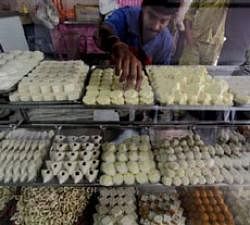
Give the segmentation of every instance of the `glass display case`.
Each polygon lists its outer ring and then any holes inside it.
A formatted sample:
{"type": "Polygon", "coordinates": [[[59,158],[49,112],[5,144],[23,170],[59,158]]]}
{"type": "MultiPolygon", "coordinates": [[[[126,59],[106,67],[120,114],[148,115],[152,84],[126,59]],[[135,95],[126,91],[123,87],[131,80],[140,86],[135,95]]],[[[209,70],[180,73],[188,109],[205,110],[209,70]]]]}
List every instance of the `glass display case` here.
{"type": "MultiPolygon", "coordinates": [[[[137,225],[250,225],[249,210],[250,192],[250,76],[239,73],[248,71],[248,64],[241,65],[179,66],[156,65],[144,67],[141,89],[126,88],[115,75],[113,66],[87,64],[85,58],[63,61],[38,51],[14,51],[0,53],[0,225],[137,225]]],[[[249,9],[249,3],[232,2],[234,7],[249,9]]],[[[84,35],[92,40],[94,30],[92,28],[84,35]]],[[[65,43],[71,47],[79,45],[74,43],[65,43]]],[[[71,25],[81,27],[81,23],[74,24],[71,20],[71,25]]],[[[68,50],[62,46],[62,50],[69,54],[68,50]]],[[[118,1],[121,5],[127,1],[118,1]]],[[[100,59],[95,55],[95,62],[100,59]]],[[[69,26],[62,23],[58,26],[69,26]]]]}

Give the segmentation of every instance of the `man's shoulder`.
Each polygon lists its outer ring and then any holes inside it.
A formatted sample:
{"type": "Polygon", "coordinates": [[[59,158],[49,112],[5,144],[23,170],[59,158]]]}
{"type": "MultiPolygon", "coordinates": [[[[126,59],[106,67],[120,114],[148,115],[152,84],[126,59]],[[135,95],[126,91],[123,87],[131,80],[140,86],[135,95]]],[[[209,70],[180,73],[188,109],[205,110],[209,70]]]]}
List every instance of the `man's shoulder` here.
{"type": "Polygon", "coordinates": [[[113,13],[117,13],[118,12],[123,13],[127,15],[133,16],[134,15],[138,15],[140,13],[141,9],[141,7],[135,7],[128,6],[121,8],[117,9],[114,11],[113,12],[113,13]]]}

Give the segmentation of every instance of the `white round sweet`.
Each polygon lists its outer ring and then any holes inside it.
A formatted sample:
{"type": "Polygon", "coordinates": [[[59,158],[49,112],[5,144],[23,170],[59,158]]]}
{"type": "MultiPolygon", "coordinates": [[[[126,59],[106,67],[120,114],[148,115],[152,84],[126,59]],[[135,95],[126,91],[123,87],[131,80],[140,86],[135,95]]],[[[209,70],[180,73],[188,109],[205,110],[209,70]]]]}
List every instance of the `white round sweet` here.
{"type": "Polygon", "coordinates": [[[117,174],[113,176],[113,181],[114,185],[122,185],[124,181],[123,175],[121,174],[117,174]]]}
{"type": "Polygon", "coordinates": [[[164,176],[162,179],[162,183],[167,186],[172,186],[172,178],[171,178],[164,176]]]}
{"type": "Polygon", "coordinates": [[[179,152],[181,153],[177,153],[177,158],[180,160],[185,160],[187,157],[187,153],[183,154],[185,153],[179,152]]]}
{"type": "Polygon", "coordinates": [[[124,95],[126,99],[127,98],[138,98],[138,92],[136,90],[132,89],[125,91],[124,95]]]}
{"type": "Polygon", "coordinates": [[[102,155],[102,159],[104,162],[108,162],[112,163],[115,162],[116,158],[114,153],[110,151],[106,151],[108,152],[104,152],[102,155]]]}
{"type": "Polygon", "coordinates": [[[178,170],[180,167],[178,163],[176,162],[171,162],[165,165],[167,166],[167,167],[173,170],[178,170]]]}
{"type": "Polygon", "coordinates": [[[204,176],[200,176],[199,179],[199,184],[203,185],[206,184],[206,178],[204,176]]]}
{"type": "Polygon", "coordinates": [[[115,152],[116,152],[116,145],[112,143],[106,143],[102,146],[104,151],[115,152]]]}
{"type": "Polygon", "coordinates": [[[113,184],[113,180],[111,176],[106,175],[102,175],[100,178],[100,184],[104,186],[112,186],[113,184]]]}
{"type": "Polygon", "coordinates": [[[190,184],[193,185],[197,185],[199,182],[199,178],[195,176],[193,176],[189,178],[190,180],[190,184]]]}
{"type": "Polygon", "coordinates": [[[129,161],[128,160],[127,152],[117,152],[116,156],[118,161],[123,162],[129,161]]]}
{"type": "Polygon", "coordinates": [[[190,183],[189,178],[187,177],[183,177],[181,178],[182,182],[182,183],[184,186],[188,186],[190,183]]]}
{"type": "Polygon", "coordinates": [[[129,151],[128,153],[128,157],[130,161],[138,161],[138,153],[135,151],[129,151]]]}
{"type": "Polygon", "coordinates": [[[188,168],[188,162],[184,160],[179,160],[181,161],[178,161],[180,167],[184,169],[188,168]]]}
{"type": "Polygon", "coordinates": [[[137,174],[136,175],[136,180],[139,184],[143,184],[148,183],[148,178],[146,174],[144,173],[139,173],[137,174]]]}
{"type": "Polygon", "coordinates": [[[175,171],[170,169],[165,169],[164,174],[166,177],[174,178],[176,175],[175,171]]]}
{"type": "Polygon", "coordinates": [[[96,100],[96,102],[100,105],[110,105],[110,97],[106,96],[99,96],[96,100]]]}
{"type": "Polygon", "coordinates": [[[125,98],[125,103],[129,105],[138,105],[139,103],[139,99],[137,98],[125,98]]]}
{"type": "Polygon", "coordinates": [[[148,161],[150,159],[149,154],[149,153],[144,151],[140,151],[139,154],[139,161],[148,161]]]}
{"type": "Polygon", "coordinates": [[[206,183],[210,184],[214,184],[215,182],[216,181],[214,176],[205,176],[206,182],[206,183]]]}
{"type": "Polygon", "coordinates": [[[125,103],[124,99],[122,98],[112,98],[111,101],[112,104],[115,105],[124,105],[125,103]]]}
{"type": "Polygon", "coordinates": [[[135,178],[133,174],[129,173],[125,174],[124,175],[124,181],[126,185],[133,185],[135,182],[135,178]]]}
{"type": "Polygon", "coordinates": [[[108,174],[106,175],[114,176],[116,173],[115,167],[113,163],[102,163],[101,169],[103,173],[108,174]]]}
{"type": "Polygon", "coordinates": [[[116,162],[115,165],[116,171],[121,174],[124,174],[128,172],[128,168],[125,162],[116,162]]]}
{"type": "Polygon", "coordinates": [[[85,96],[83,99],[83,103],[85,103],[87,105],[95,105],[96,103],[96,97],[89,96],[85,96]]]}
{"type": "Polygon", "coordinates": [[[151,170],[148,174],[148,178],[151,184],[152,183],[159,183],[160,182],[160,178],[161,178],[160,174],[158,170],[151,170]]]}
{"type": "Polygon", "coordinates": [[[137,151],[138,149],[138,147],[136,143],[133,142],[128,144],[128,149],[131,151],[137,151]]]}
{"type": "Polygon", "coordinates": [[[140,143],[138,147],[140,151],[143,151],[141,152],[145,151],[149,151],[150,149],[150,145],[147,143],[140,143]]]}
{"type": "Polygon", "coordinates": [[[197,160],[196,162],[196,166],[201,169],[202,168],[206,167],[205,166],[205,162],[202,160],[197,160]]]}
{"type": "Polygon", "coordinates": [[[185,152],[186,159],[189,160],[193,160],[194,158],[194,156],[193,152],[187,152],[186,154],[185,152]]]}
{"type": "Polygon", "coordinates": [[[200,160],[202,158],[202,154],[199,152],[198,152],[194,154],[194,158],[197,160],[200,160]]]}
{"type": "Polygon", "coordinates": [[[180,177],[174,177],[173,180],[173,184],[176,186],[180,186],[182,183],[182,181],[180,177]]]}
{"type": "Polygon", "coordinates": [[[139,167],[141,172],[146,173],[148,173],[152,167],[150,161],[146,161],[142,162],[139,162],[139,167]]]}
{"type": "Polygon", "coordinates": [[[139,167],[137,162],[129,161],[127,164],[129,172],[134,173],[132,174],[136,174],[140,172],[139,167]]]}
{"type": "Polygon", "coordinates": [[[127,149],[126,144],[122,144],[124,143],[120,144],[117,146],[118,150],[118,152],[122,153],[126,153],[127,151],[127,149]]]}
{"type": "Polygon", "coordinates": [[[206,162],[206,166],[209,168],[210,168],[214,167],[215,163],[216,162],[212,159],[208,159],[206,162]]]}
{"type": "Polygon", "coordinates": [[[180,167],[177,171],[176,169],[176,176],[180,177],[181,178],[185,176],[185,170],[181,168],[180,167]]]}

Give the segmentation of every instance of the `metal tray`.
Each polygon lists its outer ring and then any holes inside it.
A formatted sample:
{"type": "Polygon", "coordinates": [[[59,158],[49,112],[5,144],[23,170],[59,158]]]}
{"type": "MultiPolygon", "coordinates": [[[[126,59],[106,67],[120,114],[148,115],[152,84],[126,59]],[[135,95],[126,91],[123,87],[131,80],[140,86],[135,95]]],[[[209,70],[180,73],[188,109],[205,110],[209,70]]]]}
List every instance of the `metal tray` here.
{"type": "Polygon", "coordinates": [[[4,90],[0,90],[0,95],[4,94],[8,94],[13,91],[17,89],[17,86],[21,80],[35,69],[43,60],[39,61],[37,65],[30,69],[28,73],[21,76],[20,77],[15,83],[16,84],[14,84],[8,89],[4,90]]]}
{"type": "Polygon", "coordinates": [[[15,105],[24,105],[22,106],[29,105],[37,105],[35,106],[42,105],[55,105],[62,104],[60,105],[73,104],[77,104],[81,103],[82,97],[83,99],[83,94],[85,93],[86,83],[88,79],[90,72],[90,67],[86,75],[83,80],[83,87],[81,91],[80,96],[79,98],[75,100],[71,100],[55,101],[24,101],[14,102],[10,102],[10,104],[15,105]]]}
{"type": "MultiPolygon", "coordinates": [[[[128,104],[120,105],[111,105],[113,104],[107,105],[97,105],[99,104],[92,105],[88,105],[82,102],[82,104],[88,108],[106,109],[112,109],[116,108],[123,109],[125,108],[126,109],[137,107],[140,108],[138,107],[146,108],[150,108],[154,107],[154,104],[146,104],[132,105],[128,104]]],[[[90,69],[88,78],[85,84],[86,85],[85,88],[83,96],[84,98],[87,92],[87,87],[89,86],[89,82],[92,74],[96,69],[103,69],[114,68],[110,66],[92,66],[90,69]]],[[[153,90],[154,98],[154,103],[156,102],[155,99],[155,95],[153,90]]],[[[152,88],[150,81],[149,79],[149,83],[152,88]]],[[[145,71],[145,76],[147,76],[146,72],[145,71]]]]}
{"type": "MultiPolygon", "coordinates": [[[[14,131],[19,129],[23,129],[24,131],[41,132],[45,131],[49,132],[51,130],[56,131],[56,127],[51,125],[47,126],[21,126],[17,128],[15,127],[10,131],[14,131]]],[[[19,186],[40,186],[41,180],[41,176],[38,174],[36,179],[34,181],[25,183],[18,182],[16,183],[11,182],[7,184],[0,182],[0,186],[21,187],[19,186]]],[[[52,142],[52,137],[49,147],[48,151],[50,149],[52,142]]],[[[41,168],[40,170],[39,168],[38,173],[41,173],[40,172],[41,168]]],[[[8,130],[11,128],[5,128],[8,130]]]]}
{"type": "MultiPolygon", "coordinates": [[[[80,136],[87,135],[85,136],[98,135],[103,136],[102,134],[102,130],[98,127],[91,127],[73,126],[63,126],[58,128],[56,132],[56,135],[73,136],[80,136]]],[[[47,168],[46,165],[46,161],[50,160],[50,155],[49,153],[52,151],[53,145],[55,142],[53,138],[50,148],[50,149],[42,167],[40,171],[39,184],[40,182],[39,186],[80,186],[90,186],[88,187],[95,186],[93,187],[98,186],[99,173],[96,180],[96,181],[92,183],[89,182],[85,179],[81,182],[77,184],[73,182],[72,178],[69,178],[64,184],[60,185],[58,181],[55,177],[51,181],[47,183],[43,183],[43,180],[41,174],[41,170],[47,168]]],[[[97,169],[99,172],[100,170],[100,163],[97,169]]],[[[100,156],[98,157],[101,157],[101,149],[100,152],[100,156]]]]}

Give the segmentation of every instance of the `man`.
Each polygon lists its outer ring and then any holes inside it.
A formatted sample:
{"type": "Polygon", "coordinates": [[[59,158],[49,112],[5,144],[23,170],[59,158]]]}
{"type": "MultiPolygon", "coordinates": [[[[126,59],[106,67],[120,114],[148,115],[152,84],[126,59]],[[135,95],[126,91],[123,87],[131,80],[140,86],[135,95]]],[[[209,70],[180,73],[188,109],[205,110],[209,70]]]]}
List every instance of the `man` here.
{"type": "Polygon", "coordinates": [[[229,0],[194,0],[190,9],[186,16],[185,22],[186,40],[186,44],[183,51],[182,55],[180,59],[180,64],[185,65],[195,65],[199,64],[204,65],[214,65],[218,59],[224,42],[225,26],[226,16],[227,16],[229,0]]]}
{"type": "Polygon", "coordinates": [[[141,7],[127,7],[116,10],[110,15],[100,27],[98,37],[98,42],[101,48],[111,53],[115,66],[115,73],[120,76],[120,82],[126,82],[129,87],[136,80],[136,88],[140,87],[142,76],[141,77],[142,66],[146,64],[169,64],[172,52],[173,44],[173,39],[167,27],[171,19],[177,11],[180,5],[180,0],[144,0],[141,7]]]}

